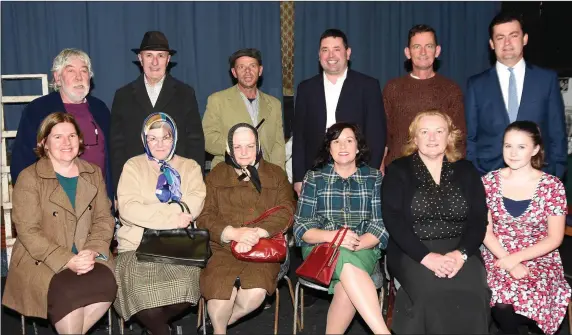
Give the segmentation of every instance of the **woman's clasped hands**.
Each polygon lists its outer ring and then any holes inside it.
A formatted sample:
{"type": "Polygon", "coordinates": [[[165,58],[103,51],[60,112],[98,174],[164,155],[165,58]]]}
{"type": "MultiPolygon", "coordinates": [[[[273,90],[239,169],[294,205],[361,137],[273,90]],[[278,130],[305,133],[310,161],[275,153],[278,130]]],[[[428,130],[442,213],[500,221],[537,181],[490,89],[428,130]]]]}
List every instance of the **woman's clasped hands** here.
{"type": "Polygon", "coordinates": [[[71,258],[66,265],[66,268],[68,268],[72,271],[78,275],[82,275],[87,273],[93,269],[95,264],[95,257],[99,254],[94,251],[90,250],[82,250],[76,255],[71,258]]]}
{"type": "Polygon", "coordinates": [[[250,228],[246,227],[236,228],[230,227],[225,230],[226,239],[237,242],[235,250],[240,253],[244,253],[248,252],[258,243],[260,238],[267,236],[267,232],[263,229],[259,228],[250,228]]]}

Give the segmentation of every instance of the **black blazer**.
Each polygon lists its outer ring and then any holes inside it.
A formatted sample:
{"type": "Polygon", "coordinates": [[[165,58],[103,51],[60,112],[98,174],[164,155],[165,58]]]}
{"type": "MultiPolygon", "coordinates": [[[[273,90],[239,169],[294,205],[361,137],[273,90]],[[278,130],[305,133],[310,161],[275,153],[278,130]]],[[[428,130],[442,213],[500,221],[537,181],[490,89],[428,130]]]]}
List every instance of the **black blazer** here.
{"type": "Polygon", "coordinates": [[[123,167],[127,160],[145,152],[141,138],[141,132],[145,118],[153,112],[165,112],[175,120],[178,129],[178,138],[176,150],[177,155],[195,160],[204,170],[205,146],[203,130],[194,89],[188,85],[167,74],[157,101],[154,108],[147,93],[142,73],[136,80],[117,90],[115,94],[112,106],[111,119],[110,149],[111,165],[114,186],[116,190],[123,167]]]}
{"type": "MultiPolygon", "coordinates": [[[[382,187],[382,215],[385,226],[390,236],[387,252],[388,257],[395,253],[404,253],[419,263],[429,252],[428,248],[423,244],[413,229],[413,219],[411,208],[413,197],[420,183],[414,172],[412,155],[394,160],[387,168],[382,187]]],[[[462,159],[452,164],[453,171],[452,182],[459,185],[469,207],[468,218],[458,246],[465,248],[469,257],[477,252],[485,236],[487,223],[487,212],[485,191],[479,173],[470,161],[462,159]]]]}
{"type": "MultiPolygon", "coordinates": [[[[358,72],[349,69],[340,94],[336,111],[336,121],[354,123],[359,126],[365,138],[370,151],[369,165],[374,168],[380,168],[386,144],[386,121],[381,90],[378,80],[358,72]]],[[[293,130],[293,146],[292,150],[293,168],[293,182],[302,182],[307,170],[311,169],[323,142],[326,129],[327,113],[323,79],[322,73],[300,83],[297,89],[293,130]]]]}

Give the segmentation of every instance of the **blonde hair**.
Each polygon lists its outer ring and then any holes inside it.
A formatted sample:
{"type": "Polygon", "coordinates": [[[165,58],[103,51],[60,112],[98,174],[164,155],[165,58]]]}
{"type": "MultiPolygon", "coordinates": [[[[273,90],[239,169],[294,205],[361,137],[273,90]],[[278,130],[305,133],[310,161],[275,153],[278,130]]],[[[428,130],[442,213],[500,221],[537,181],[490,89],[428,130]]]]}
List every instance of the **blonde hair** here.
{"type": "MultiPolygon", "coordinates": [[[[61,75],[62,70],[68,65],[70,64],[72,58],[77,58],[83,61],[86,65],[88,69],[90,80],[94,75],[91,63],[90,57],[83,51],[78,49],[70,48],[66,48],[61,51],[54,59],[51,71],[53,73],[58,73],[58,75],[61,75]]],[[[52,80],[51,86],[55,91],[59,91],[60,85],[56,82],[55,77],[52,80]]]]}
{"type": "Polygon", "coordinates": [[[62,112],[54,112],[45,117],[38,129],[36,147],[34,151],[37,157],[41,158],[43,157],[47,157],[47,151],[45,148],[45,142],[50,134],[54,126],[61,123],[71,123],[74,127],[78,137],[79,141],[79,147],[78,156],[84,152],[85,147],[83,141],[83,135],[75,119],[71,114],[62,112]]]}
{"type": "Polygon", "coordinates": [[[445,155],[450,163],[457,161],[463,157],[463,153],[459,150],[462,140],[462,133],[453,123],[452,119],[446,114],[438,110],[434,109],[424,111],[417,114],[409,126],[409,131],[408,140],[402,149],[403,156],[408,156],[418,151],[418,148],[415,142],[416,133],[417,133],[420,121],[424,116],[439,116],[446,121],[448,128],[448,136],[447,145],[445,151],[445,155]]]}

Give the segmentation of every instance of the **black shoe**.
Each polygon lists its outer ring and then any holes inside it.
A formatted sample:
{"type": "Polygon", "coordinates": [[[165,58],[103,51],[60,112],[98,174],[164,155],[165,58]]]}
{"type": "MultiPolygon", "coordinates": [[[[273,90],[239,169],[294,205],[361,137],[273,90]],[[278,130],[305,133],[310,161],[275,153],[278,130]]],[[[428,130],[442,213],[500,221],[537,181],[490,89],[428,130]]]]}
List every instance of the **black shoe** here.
{"type": "Polygon", "coordinates": [[[214,329],[211,321],[208,317],[205,322],[205,324],[203,324],[197,328],[197,334],[199,335],[203,335],[203,329],[207,330],[206,331],[206,334],[210,334],[208,335],[214,334],[214,329]]]}

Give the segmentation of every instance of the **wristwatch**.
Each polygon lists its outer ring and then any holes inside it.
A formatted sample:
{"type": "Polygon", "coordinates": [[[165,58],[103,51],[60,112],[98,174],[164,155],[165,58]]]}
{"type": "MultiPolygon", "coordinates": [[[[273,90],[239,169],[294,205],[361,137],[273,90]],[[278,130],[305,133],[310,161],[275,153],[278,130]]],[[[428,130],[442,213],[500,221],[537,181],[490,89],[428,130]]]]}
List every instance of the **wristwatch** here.
{"type": "Polygon", "coordinates": [[[464,262],[466,262],[468,258],[466,251],[466,249],[464,248],[458,248],[460,249],[456,249],[459,251],[464,262]]]}

